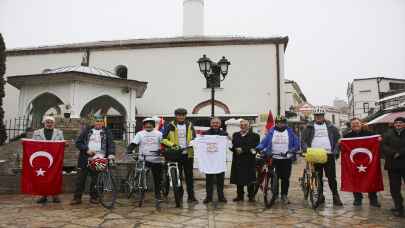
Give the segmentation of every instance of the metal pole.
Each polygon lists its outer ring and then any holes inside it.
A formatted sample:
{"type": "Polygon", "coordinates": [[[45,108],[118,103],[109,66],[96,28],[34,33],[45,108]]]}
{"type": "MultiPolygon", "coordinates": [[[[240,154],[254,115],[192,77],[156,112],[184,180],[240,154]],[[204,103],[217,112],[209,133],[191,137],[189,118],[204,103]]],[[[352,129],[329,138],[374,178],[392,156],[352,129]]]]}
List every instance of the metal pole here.
{"type": "Polygon", "coordinates": [[[210,76],[211,93],[211,117],[214,117],[215,113],[215,94],[214,81],[214,77],[212,73],[210,76]]]}

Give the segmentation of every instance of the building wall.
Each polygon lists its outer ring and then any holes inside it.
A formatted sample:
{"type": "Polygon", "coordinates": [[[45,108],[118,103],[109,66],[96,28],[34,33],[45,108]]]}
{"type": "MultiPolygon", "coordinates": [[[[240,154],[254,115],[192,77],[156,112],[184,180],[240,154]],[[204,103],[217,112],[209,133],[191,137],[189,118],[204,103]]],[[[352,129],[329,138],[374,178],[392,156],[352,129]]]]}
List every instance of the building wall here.
{"type": "MultiPolygon", "coordinates": [[[[222,56],[226,56],[232,64],[225,80],[221,84],[221,88],[216,90],[216,99],[226,104],[229,108],[232,114],[252,114],[267,113],[269,109],[277,110],[276,51],[274,44],[265,44],[261,45],[243,45],[209,46],[143,49],[90,51],[90,66],[102,68],[113,72],[117,65],[126,65],[128,69],[128,78],[150,82],[143,98],[137,100],[137,109],[139,114],[146,116],[164,114],[171,114],[176,107],[184,107],[190,111],[200,102],[210,99],[210,90],[205,88],[206,83],[198,68],[197,61],[204,53],[214,61],[219,60],[222,56]]],[[[30,55],[26,56],[12,56],[8,58],[6,76],[25,74],[34,74],[42,72],[45,68],[54,68],[69,65],[80,65],[83,53],[64,53],[60,54],[30,55]]],[[[8,119],[17,115],[18,91],[7,84],[6,89],[6,113],[8,119]]],[[[280,63],[281,81],[284,82],[284,47],[280,44],[280,63]]],[[[283,83],[281,83],[281,112],[284,113],[284,92],[283,83]]],[[[224,112],[218,109],[218,113],[224,112]]]]}
{"type": "MultiPolygon", "coordinates": [[[[372,79],[360,80],[354,80],[352,84],[353,88],[352,92],[348,94],[349,104],[349,118],[355,117],[364,118],[368,116],[367,107],[367,103],[369,108],[370,109],[374,109],[375,112],[380,108],[375,104],[379,99],[377,78],[370,78],[372,79]],[[353,98],[354,100],[354,109],[353,106],[353,98]]],[[[380,92],[384,93],[390,90],[389,86],[390,82],[399,82],[405,83],[404,81],[393,80],[387,79],[383,79],[380,83],[380,92]]]]}
{"type": "MultiPolygon", "coordinates": [[[[5,77],[17,75],[32,74],[36,74],[40,73],[45,69],[50,68],[54,68],[71,65],[80,65],[82,53],[65,53],[61,54],[47,54],[41,55],[19,56],[7,56],[6,63],[6,72],[5,77]]],[[[7,120],[18,116],[18,104],[19,90],[15,88],[8,84],[6,84],[5,89],[6,95],[4,100],[5,118],[7,120]]]]}

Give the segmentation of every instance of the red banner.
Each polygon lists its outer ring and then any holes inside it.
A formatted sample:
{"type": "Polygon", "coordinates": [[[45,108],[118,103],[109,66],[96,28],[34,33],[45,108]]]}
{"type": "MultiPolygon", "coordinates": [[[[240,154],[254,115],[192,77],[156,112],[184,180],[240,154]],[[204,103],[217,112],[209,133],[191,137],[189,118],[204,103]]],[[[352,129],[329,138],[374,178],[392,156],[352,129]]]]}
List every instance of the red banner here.
{"type": "Polygon", "coordinates": [[[346,138],[342,139],[340,144],[341,152],[341,187],[342,191],[353,192],[376,192],[384,190],[380,162],[380,149],[379,134],[374,136],[372,136],[353,138],[346,138]]]}
{"type": "Polygon", "coordinates": [[[23,152],[21,188],[22,193],[36,195],[56,195],[62,192],[62,173],[65,141],[44,141],[24,139],[22,142],[23,146],[23,152]]]}

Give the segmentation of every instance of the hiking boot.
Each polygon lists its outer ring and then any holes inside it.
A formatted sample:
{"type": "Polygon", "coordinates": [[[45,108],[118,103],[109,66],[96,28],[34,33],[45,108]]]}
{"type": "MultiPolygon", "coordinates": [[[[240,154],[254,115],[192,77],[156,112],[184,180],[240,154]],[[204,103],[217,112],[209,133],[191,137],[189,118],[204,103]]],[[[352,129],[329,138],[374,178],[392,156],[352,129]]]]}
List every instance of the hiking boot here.
{"type": "Polygon", "coordinates": [[[281,200],[283,204],[289,204],[290,203],[288,199],[287,195],[281,195],[281,200]]]}
{"type": "Polygon", "coordinates": [[[234,197],[233,202],[239,202],[244,201],[244,198],[243,197],[239,197],[239,196],[235,198],[234,197]]]}
{"type": "Polygon", "coordinates": [[[362,199],[360,198],[355,198],[353,202],[353,205],[356,206],[361,206],[362,204],[362,199]]]}
{"type": "Polygon", "coordinates": [[[343,206],[343,204],[339,196],[340,195],[334,195],[333,198],[333,205],[336,206],[343,206]]]}
{"type": "Polygon", "coordinates": [[[73,199],[70,203],[70,205],[77,205],[82,203],[82,200],[80,199],[73,199]]]}
{"type": "Polygon", "coordinates": [[[45,196],[43,196],[37,200],[36,203],[40,204],[44,204],[47,203],[47,197],[45,196]]]}
{"type": "Polygon", "coordinates": [[[213,201],[211,200],[213,199],[207,198],[206,198],[203,200],[203,204],[207,204],[213,201]]]}

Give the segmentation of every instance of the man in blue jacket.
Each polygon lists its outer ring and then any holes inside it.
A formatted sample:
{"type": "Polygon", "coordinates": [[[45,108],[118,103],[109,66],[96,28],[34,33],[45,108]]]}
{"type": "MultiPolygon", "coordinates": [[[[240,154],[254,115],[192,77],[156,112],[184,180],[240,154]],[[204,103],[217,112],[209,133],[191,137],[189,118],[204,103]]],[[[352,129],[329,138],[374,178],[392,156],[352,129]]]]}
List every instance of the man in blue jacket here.
{"type": "MultiPolygon", "coordinates": [[[[274,165],[279,179],[281,179],[281,199],[284,204],[288,204],[289,202],[288,198],[289,180],[291,175],[292,163],[296,156],[295,154],[299,149],[300,145],[299,140],[292,129],[287,127],[287,119],[283,116],[277,116],[275,120],[276,126],[269,130],[266,136],[256,148],[261,151],[264,151],[266,155],[272,155],[274,165]]],[[[277,189],[276,197],[278,197],[278,191],[277,189]]]]}

